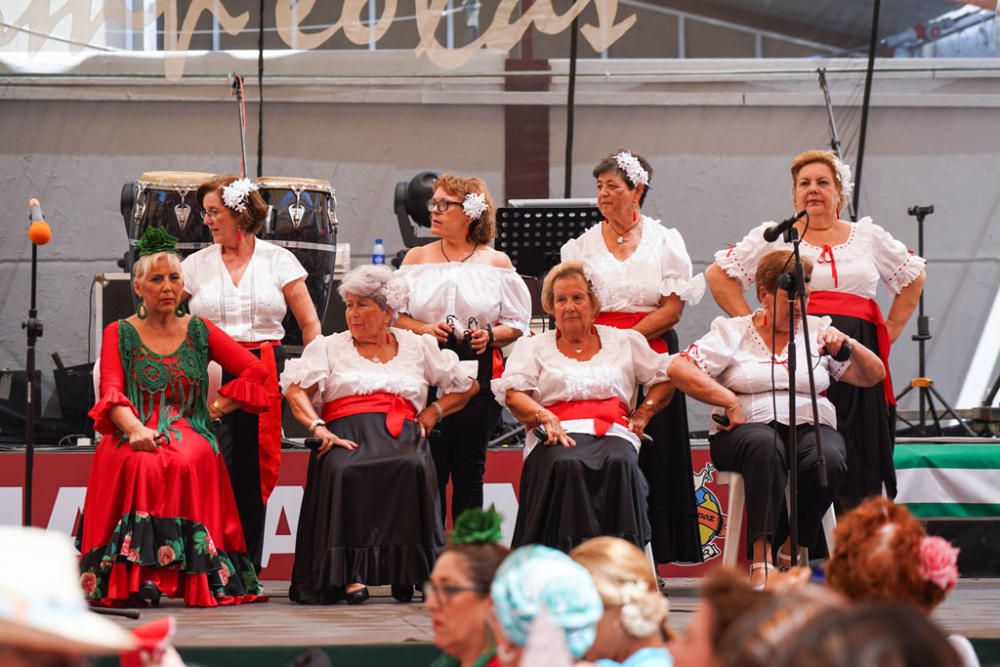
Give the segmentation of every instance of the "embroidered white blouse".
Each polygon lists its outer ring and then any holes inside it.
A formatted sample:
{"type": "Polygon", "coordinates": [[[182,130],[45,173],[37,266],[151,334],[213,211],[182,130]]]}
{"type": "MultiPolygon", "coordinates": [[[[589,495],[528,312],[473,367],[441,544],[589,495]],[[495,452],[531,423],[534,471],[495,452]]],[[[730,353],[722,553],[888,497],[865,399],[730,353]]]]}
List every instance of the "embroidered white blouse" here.
{"type": "Polygon", "coordinates": [[[636,250],[626,260],[619,260],[609,251],[601,233],[601,224],[596,224],[578,237],[567,242],[561,247],[561,261],[576,260],[585,262],[599,277],[599,295],[602,301],[602,310],[609,312],[650,312],[658,307],[661,297],[676,294],[686,303],[697,304],[706,290],[703,274],[693,275],[692,264],[682,237],[675,229],[662,226],[659,221],[643,215],[641,236],[636,250]]]}
{"type": "Polygon", "coordinates": [[[288,309],[282,289],[293,281],[308,276],[307,272],[289,250],[257,238],[252,256],[238,285],[234,285],[231,277],[222,259],[221,245],[213,244],[186,257],[182,263],[182,273],[186,291],[193,296],[189,302],[191,313],[209,319],[234,339],[241,342],[256,342],[282,339],[285,333],[281,323],[288,309]]]}
{"type": "MultiPolygon", "coordinates": [[[[813,290],[844,292],[865,298],[874,298],[881,279],[896,295],[923,272],[926,264],[924,259],[909,252],[904,244],[866,217],[851,225],[850,235],[844,243],[834,246],[815,246],[805,241],[800,244],[800,255],[811,258],[814,265],[810,283],[813,290]]],[[[792,249],[792,245],[781,240],[773,243],[766,242],[763,237],[764,230],[775,223],[766,222],[751,230],[736,246],[716,252],[715,261],[730,277],[740,280],[744,290],[752,284],[760,258],[773,251],[792,249]]]]}
{"type": "Polygon", "coordinates": [[[470,318],[475,318],[480,328],[490,325],[503,324],[528,334],[531,314],[531,297],[526,285],[514,269],[496,267],[491,265],[452,262],[446,263],[403,265],[395,274],[404,280],[409,291],[408,302],[398,310],[419,320],[430,323],[445,322],[448,315],[455,315],[461,324],[455,334],[461,338],[470,318]]]}
{"type": "MultiPolygon", "coordinates": [[[[518,339],[507,361],[503,376],[490,382],[496,401],[505,406],[507,390],[522,390],[544,406],[566,401],[599,400],[615,397],[627,405],[632,406],[638,383],[648,387],[669,380],[666,370],[670,357],[653,351],[642,335],[634,330],[595,325],[602,348],[589,360],[581,362],[566,356],[556,346],[556,331],[552,330],[540,335],[518,339]]],[[[575,419],[561,422],[567,432],[595,435],[594,419],[575,419]]],[[[638,437],[619,424],[613,424],[607,433],[626,439],[638,450],[640,445],[638,437]]],[[[539,441],[529,428],[524,453],[525,458],[539,441]]]]}
{"type": "MultiPolygon", "coordinates": [[[[753,324],[752,315],[731,318],[719,317],[714,320],[708,333],[688,347],[685,353],[701,370],[735,393],[750,423],[767,423],[774,421],[788,425],[788,392],[787,347],[778,355],[772,355],[753,324]],[[774,398],[772,402],[772,365],[774,369],[774,398]]],[[[837,362],[828,355],[815,356],[821,347],[820,338],[831,326],[831,317],[808,316],[808,324],[813,362],[820,424],[836,427],[836,409],[824,395],[832,380],[839,380],[852,362],[837,362]]],[[[813,423],[803,332],[798,327],[796,333],[796,423],[813,423]]],[[[710,434],[716,433],[719,427],[710,419],[710,434]]],[[[725,410],[714,406],[710,414],[724,414],[725,410]]]]}
{"type": "Polygon", "coordinates": [[[467,391],[472,385],[474,373],[461,366],[456,353],[439,349],[436,339],[430,335],[418,335],[408,330],[389,328],[399,344],[396,356],[384,363],[367,359],[357,352],[350,332],[342,332],[316,338],[304,348],[301,358],[287,360],[280,381],[282,392],[294,383],[305,389],[318,386],[312,400],[316,406],[344,397],[384,392],[394,394],[411,402],[418,412],[425,407],[429,385],[437,386],[441,394],[467,391]]]}

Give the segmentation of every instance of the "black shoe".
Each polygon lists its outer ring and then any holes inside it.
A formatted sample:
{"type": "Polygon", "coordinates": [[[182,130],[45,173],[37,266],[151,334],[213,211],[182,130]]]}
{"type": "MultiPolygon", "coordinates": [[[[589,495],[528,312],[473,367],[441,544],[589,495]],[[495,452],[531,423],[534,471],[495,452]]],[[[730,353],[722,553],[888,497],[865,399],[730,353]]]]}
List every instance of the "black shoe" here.
{"type": "Polygon", "coordinates": [[[363,587],[350,593],[345,593],[345,597],[349,605],[359,605],[366,601],[371,597],[367,587],[363,587]]]}
{"type": "MultiPolygon", "coordinates": [[[[303,602],[300,598],[299,602],[305,604],[333,605],[340,601],[345,599],[344,587],[333,587],[329,589],[320,591],[317,596],[315,602],[303,602]]],[[[296,596],[301,598],[301,595],[296,596]]]]}
{"type": "Polygon", "coordinates": [[[156,584],[152,581],[145,581],[140,586],[137,592],[138,599],[155,608],[158,608],[161,596],[161,592],[156,584]]]}
{"type": "Polygon", "coordinates": [[[400,602],[407,603],[412,602],[414,595],[414,586],[409,584],[407,585],[391,585],[391,594],[394,599],[400,602]]]}

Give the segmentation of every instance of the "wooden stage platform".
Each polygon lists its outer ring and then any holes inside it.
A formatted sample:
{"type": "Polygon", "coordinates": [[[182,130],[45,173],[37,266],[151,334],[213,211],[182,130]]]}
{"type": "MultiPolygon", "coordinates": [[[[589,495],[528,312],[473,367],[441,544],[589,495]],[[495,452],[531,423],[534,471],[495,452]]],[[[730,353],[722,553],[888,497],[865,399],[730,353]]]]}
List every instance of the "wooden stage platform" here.
{"type": "MultiPolygon", "coordinates": [[[[187,661],[206,667],[284,666],[311,648],[322,648],[336,667],[391,665],[428,665],[437,654],[433,646],[429,616],[420,602],[401,604],[390,598],[388,587],[372,588],[373,598],[362,606],[299,606],[287,599],[287,582],[266,582],[265,586],[271,598],[268,603],[221,609],[187,609],[174,601],[165,601],[161,608],[144,610],[139,621],[120,621],[125,627],[132,627],[173,613],[178,620],[178,631],[174,643],[187,661]]],[[[956,589],[932,617],[946,632],[964,634],[972,640],[984,665],[1000,665],[1000,579],[962,579],[956,589]]],[[[697,579],[671,579],[668,583],[671,609],[669,623],[676,630],[683,631],[697,603],[697,579]]]]}

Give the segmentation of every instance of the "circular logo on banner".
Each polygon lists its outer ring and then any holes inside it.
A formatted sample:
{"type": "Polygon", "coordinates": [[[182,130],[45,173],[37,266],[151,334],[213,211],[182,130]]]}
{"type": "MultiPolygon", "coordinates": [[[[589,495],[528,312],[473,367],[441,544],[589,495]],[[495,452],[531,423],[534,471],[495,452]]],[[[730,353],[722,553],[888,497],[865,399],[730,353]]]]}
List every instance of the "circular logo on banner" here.
{"type": "Polygon", "coordinates": [[[725,526],[726,522],[720,501],[708,485],[713,481],[713,473],[717,469],[710,463],[706,463],[705,467],[700,471],[694,474],[695,498],[698,517],[700,542],[704,561],[706,562],[720,555],[722,550],[714,543],[717,537],[725,537],[725,526]]]}

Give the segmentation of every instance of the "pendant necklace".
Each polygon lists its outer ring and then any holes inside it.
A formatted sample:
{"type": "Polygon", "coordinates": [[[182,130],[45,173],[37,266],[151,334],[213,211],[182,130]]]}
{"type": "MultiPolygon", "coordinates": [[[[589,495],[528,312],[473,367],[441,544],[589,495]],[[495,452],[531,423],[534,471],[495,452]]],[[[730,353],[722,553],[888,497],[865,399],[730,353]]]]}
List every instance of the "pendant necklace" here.
{"type": "MultiPolygon", "coordinates": [[[[616,240],[617,244],[621,245],[625,243],[625,235],[632,231],[639,223],[641,221],[637,220],[627,229],[622,232],[618,233],[616,240]]],[[[616,232],[618,232],[617,228],[610,221],[606,219],[605,221],[616,232]]]]}

